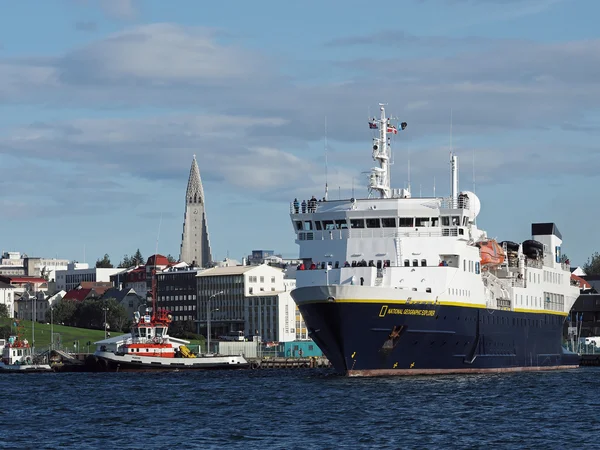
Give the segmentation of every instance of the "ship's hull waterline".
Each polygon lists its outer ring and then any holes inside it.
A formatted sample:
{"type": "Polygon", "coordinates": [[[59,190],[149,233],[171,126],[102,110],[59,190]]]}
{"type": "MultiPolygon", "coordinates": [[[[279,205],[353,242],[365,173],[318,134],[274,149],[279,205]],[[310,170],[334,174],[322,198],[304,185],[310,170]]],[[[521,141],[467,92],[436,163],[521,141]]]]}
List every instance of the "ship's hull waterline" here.
{"type": "Polygon", "coordinates": [[[337,371],[350,376],[375,376],[484,373],[553,370],[578,368],[579,355],[565,351],[560,343],[565,315],[552,312],[511,311],[472,306],[456,303],[343,299],[330,297],[309,299],[306,295],[319,291],[314,287],[298,289],[292,292],[307,325],[311,337],[323,351],[337,371]]]}

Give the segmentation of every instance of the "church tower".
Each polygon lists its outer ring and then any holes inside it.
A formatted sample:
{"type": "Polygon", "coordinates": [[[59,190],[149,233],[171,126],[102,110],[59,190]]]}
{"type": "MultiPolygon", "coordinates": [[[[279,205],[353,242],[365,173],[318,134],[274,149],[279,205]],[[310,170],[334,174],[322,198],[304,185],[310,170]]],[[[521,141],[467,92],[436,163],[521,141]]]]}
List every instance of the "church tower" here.
{"type": "Polygon", "coordinates": [[[205,206],[205,199],[199,170],[195,154],[190,171],[186,195],[186,207],[185,211],[181,246],[180,251],[180,261],[184,261],[190,264],[194,262],[197,266],[204,267],[208,267],[212,260],[207,226],[205,206]]]}

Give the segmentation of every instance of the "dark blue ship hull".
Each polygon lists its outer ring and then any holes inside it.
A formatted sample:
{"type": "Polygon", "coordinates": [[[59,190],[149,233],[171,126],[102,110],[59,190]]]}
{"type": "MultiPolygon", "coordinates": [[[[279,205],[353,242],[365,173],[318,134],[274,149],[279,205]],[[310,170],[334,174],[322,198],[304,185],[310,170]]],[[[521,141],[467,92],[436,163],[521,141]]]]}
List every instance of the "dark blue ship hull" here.
{"type": "Polygon", "coordinates": [[[473,373],[574,368],[579,366],[579,356],[562,349],[562,329],[565,316],[560,314],[491,310],[469,306],[432,304],[398,304],[382,302],[326,302],[299,302],[299,308],[308,327],[309,334],[328,358],[337,371],[353,376],[398,375],[411,375],[441,373],[473,373]]]}

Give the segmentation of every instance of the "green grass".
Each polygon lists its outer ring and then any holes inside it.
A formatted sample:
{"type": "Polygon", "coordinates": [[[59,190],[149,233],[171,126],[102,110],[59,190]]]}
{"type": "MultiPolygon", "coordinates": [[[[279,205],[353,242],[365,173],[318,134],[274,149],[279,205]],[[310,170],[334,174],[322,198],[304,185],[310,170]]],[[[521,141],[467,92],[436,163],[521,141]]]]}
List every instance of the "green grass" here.
{"type": "MultiPolygon", "coordinates": [[[[53,329],[55,337],[55,343],[57,343],[60,335],[60,348],[66,347],[73,352],[74,346],[74,342],[79,341],[79,352],[87,352],[87,342],[91,342],[90,351],[94,351],[93,342],[104,339],[104,330],[95,330],[64,326],[54,324],[53,329]]],[[[51,325],[47,324],[35,323],[35,345],[36,351],[41,351],[45,348],[49,348],[51,341],[51,325]]],[[[32,344],[32,321],[21,320],[20,323],[23,328],[21,337],[25,338],[32,344]]],[[[12,325],[13,319],[0,319],[0,326],[12,325]]],[[[122,334],[123,333],[111,332],[111,337],[122,334]]]]}

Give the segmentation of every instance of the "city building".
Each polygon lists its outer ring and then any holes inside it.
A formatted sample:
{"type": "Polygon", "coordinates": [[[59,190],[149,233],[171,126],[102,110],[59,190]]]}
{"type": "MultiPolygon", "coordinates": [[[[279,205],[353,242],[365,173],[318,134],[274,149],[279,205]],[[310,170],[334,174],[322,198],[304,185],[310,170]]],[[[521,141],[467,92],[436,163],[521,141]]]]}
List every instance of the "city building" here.
{"type": "Polygon", "coordinates": [[[205,207],[205,198],[199,170],[195,155],[194,156],[190,171],[186,193],[186,204],[180,253],[180,261],[200,267],[209,267],[212,261],[205,207]]]}
{"type": "Polygon", "coordinates": [[[246,296],[245,303],[246,307],[244,324],[245,334],[248,336],[260,336],[262,342],[287,342],[296,340],[296,305],[290,295],[290,291],[284,291],[280,292],[260,292],[256,294],[246,296]]]}
{"type": "Polygon", "coordinates": [[[23,259],[20,252],[4,252],[0,261],[0,275],[11,276],[25,276],[26,274],[24,263],[23,259]]]}
{"type": "MultiPolygon", "coordinates": [[[[140,306],[146,305],[146,298],[136,293],[136,291],[130,288],[121,289],[115,288],[110,288],[104,292],[100,300],[106,300],[113,299],[126,309],[128,318],[133,318],[134,311],[139,311],[140,306]]],[[[139,314],[143,314],[142,310],[139,314]]]]}
{"type": "Polygon", "coordinates": [[[569,339],[568,331],[569,327],[577,328],[577,336],[582,338],[589,337],[596,337],[600,336],[600,294],[595,293],[583,293],[578,297],[571,310],[564,325],[564,338],[569,339]]]}
{"type": "Polygon", "coordinates": [[[69,262],[69,260],[52,258],[29,257],[25,256],[23,259],[23,263],[26,275],[37,277],[41,277],[49,281],[56,281],[56,271],[61,270],[67,270],[69,262]]]}
{"type": "Polygon", "coordinates": [[[7,283],[0,281],[0,305],[6,305],[8,312],[9,317],[14,317],[14,309],[15,311],[14,302],[14,287],[7,283]]]}
{"type": "Polygon", "coordinates": [[[120,268],[90,268],[87,263],[69,263],[66,270],[56,270],[56,290],[62,290],[69,291],[75,288],[82,282],[111,282],[111,275],[113,275],[124,271],[126,269],[120,268]]]}
{"type": "MultiPolygon", "coordinates": [[[[284,276],[283,270],[263,264],[258,266],[215,267],[201,272],[197,275],[198,282],[197,295],[197,307],[198,333],[205,334],[207,327],[207,317],[210,310],[211,337],[216,337],[233,332],[243,331],[246,336],[251,336],[256,328],[250,329],[248,303],[250,297],[252,297],[253,306],[260,304],[255,302],[256,296],[264,296],[264,301],[270,300],[272,305],[273,299],[271,295],[285,291],[284,276]],[[266,293],[270,294],[267,300],[266,293]]],[[[271,317],[279,315],[271,310],[262,310],[261,317],[266,314],[271,317]]],[[[272,322],[272,329],[279,329],[272,322]]]]}
{"type": "Polygon", "coordinates": [[[50,305],[44,293],[44,292],[39,291],[32,293],[25,293],[20,297],[15,299],[15,318],[26,320],[31,320],[35,317],[36,322],[46,322],[46,313],[50,307],[50,305]]]}
{"type": "Polygon", "coordinates": [[[63,297],[64,300],[84,301],[85,300],[95,298],[93,299],[98,299],[102,297],[105,293],[107,291],[113,287],[111,282],[105,282],[82,282],[76,287],[68,291],[63,297]]]}
{"type": "Polygon", "coordinates": [[[133,289],[137,294],[142,296],[146,299],[151,299],[152,279],[152,274],[154,270],[158,274],[168,267],[170,267],[174,264],[168,262],[168,258],[159,254],[150,256],[147,260],[146,264],[126,269],[121,269],[122,271],[110,276],[110,280],[114,286],[120,289],[133,289]]]}
{"type": "Polygon", "coordinates": [[[18,252],[4,252],[0,261],[0,275],[25,276],[40,277],[50,281],[55,280],[55,274],[56,270],[67,270],[68,260],[52,258],[29,257],[18,252]]]}
{"type": "Polygon", "coordinates": [[[171,312],[174,321],[191,321],[196,322],[197,318],[197,284],[196,277],[201,270],[189,268],[185,266],[179,269],[173,268],[169,268],[157,275],[157,281],[156,286],[157,308],[165,309],[171,312]]]}

